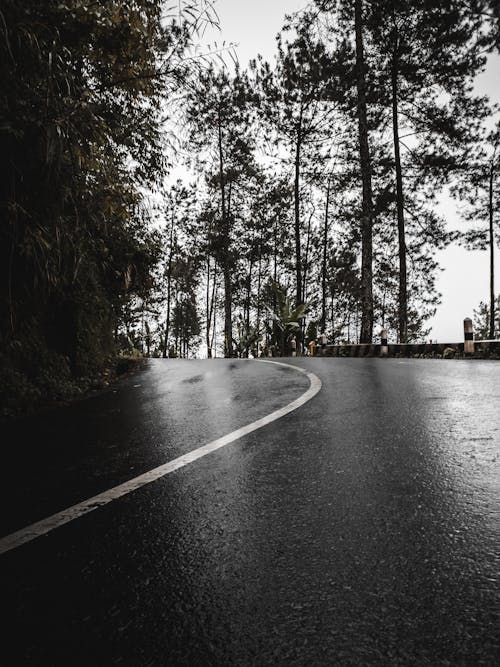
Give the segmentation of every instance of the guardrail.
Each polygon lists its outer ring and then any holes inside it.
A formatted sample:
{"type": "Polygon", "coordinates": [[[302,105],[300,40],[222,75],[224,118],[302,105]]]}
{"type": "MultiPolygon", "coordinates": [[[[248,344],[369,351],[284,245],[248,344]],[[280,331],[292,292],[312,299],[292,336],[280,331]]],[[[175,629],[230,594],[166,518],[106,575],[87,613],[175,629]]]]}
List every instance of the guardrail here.
{"type": "Polygon", "coordinates": [[[355,344],[327,345],[317,351],[316,356],[328,356],[373,357],[429,355],[436,355],[452,357],[457,355],[472,356],[479,354],[500,356],[500,339],[486,340],[474,340],[473,324],[471,318],[464,318],[464,343],[432,343],[394,344],[388,343],[387,329],[383,329],[380,334],[381,344],[355,344]]]}
{"type": "Polygon", "coordinates": [[[472,355],[478,352],[496,353],[500,354],[500,340],[494,340],[492,341],[472,341],[473,348],[473,352],[464,352],[465,343],[447,343],[389,344],[385,345],[379,344],[359,344],[327,345],[325,350],[314,356],[357,357],[365,357],[386,356],[390,357],[399,356],[412,356],[421,354],[426,355],[444,355],[446,350],[450,350],[449,356],[453,354],[472,355]]]}

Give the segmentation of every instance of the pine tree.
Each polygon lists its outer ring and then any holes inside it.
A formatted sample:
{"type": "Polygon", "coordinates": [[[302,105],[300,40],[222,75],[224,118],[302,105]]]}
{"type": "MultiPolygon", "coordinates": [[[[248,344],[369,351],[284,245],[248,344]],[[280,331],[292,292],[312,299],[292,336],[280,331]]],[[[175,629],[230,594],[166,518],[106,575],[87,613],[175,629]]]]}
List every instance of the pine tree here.
{"type": "Polygon", "coordinates": [[[285,150],[293,177],[293,233],[295,248],[294,266],[295,280],[295,303],[297,308],[304,301],[304,261],[302,244],[304,208],[303,186],[304,172],[312,172],[314,161],[321,164],[326,160],[325,152],[330,146],[329,138],[331,121],[336,109],[336,101],[332,96],[328,78],[325,73],[327,62],[322,44],[311,42],[307,24],[294,26],[298,33],[292,42],[284,42],[282,36],[278,36],[278,54],[274,69],[261,60],[252,62],[260,92],[259,106],[262,122],[276,142],[278,150],[285,150]]]}
{"type": "MultiPolygon", "coordinates": [[[[398,325],[399,339],[404,343],[408,337],[408,296],[407,241],[408,217],[412,215],[411,193],[429,183],[433,189],[450,179],[457,164],[457,158],[476,131],[478,121],[485,113],[483,101],[471,98],[468,86],[474,74],[485,63],[482,51],[481,22],[461,3],[450,0],[436,5],[423,1],[406,1],[384,0],[373,4],[367,25],[372,52],[377,68],[377,84],[381,104],[390,109],[395,180],[395,201],[397,216],[399,271],[399,306],[398,325]],[[402,150],[406,150],[406,160],[402,155],[402,150]]],[[[435,233],[445,240],[443,231],[436,228],[435,233]]]]}
{"type": "Polygon", "coordinates": [[[494,328],[492,334],[491,325],[492,315],[491,306],[481,301],[477,309],[474,310],[473,317],[473,323],[476,340],[483,340],[500,338],[500,294],[498,294],[494,302],[493,315],[494,328]]]}
{"type": "Polygon", "coordinates": [[[465,221],[473,226],[463,234],[457,234],[458,241],[471,249],[489,250],[489,338],[495,338],[495,246],[500,244],[500,123],[497,123],[496,128],[490,132],[484,141],[476,146],[471,158],[464,159],[463,168],[453,190],[454,194],[467,203],[467,207],[462,209],[465,221]]]}
{"type": "Polygon", "coordinates": [[[233,353],[233,337],[232,322],[234,254],[232,248],[233,231],[235,214],[233,209],[235,188],[239,180],[253,171],[252,156],[252,141],[249,130],[251,124],[250,107],[247,103],[250,93],[245,78],[239,72],[231,79],[225,71],[217,72],[211,67],[202,74],[191,90],[188,99],[188,120],[191,128],[190,143],[200,154],[201,162],[209,171],[208,185],[217,188],[219,193],[219,219],[215,237],[217,245],[217,261],[223,273],[224,289],[224,344],[225,356],[231,357],[233,353]]]}

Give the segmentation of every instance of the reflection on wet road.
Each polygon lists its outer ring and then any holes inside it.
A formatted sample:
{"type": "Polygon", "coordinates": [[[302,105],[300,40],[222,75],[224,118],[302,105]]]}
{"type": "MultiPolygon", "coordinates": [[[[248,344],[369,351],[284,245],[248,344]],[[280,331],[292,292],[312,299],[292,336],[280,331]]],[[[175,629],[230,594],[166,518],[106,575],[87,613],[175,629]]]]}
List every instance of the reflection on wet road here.
{"type": "MultiPolygon", "coordinates": [[[[308,359],[292,361],[316,373],[324,383],[321,393],[300,410],[95,513],[2,557],[5,605],[11,611],[7,638],[16,630],[24,637],[15,647],[20,664],[243,665],[500,665],[500,366],[493,362],[355,359],[308,359]]],[[[4,491],[9,510],[4,533],[49,509],[58,509],[69,499],[78,500],[254,420],[298,397],[308,386],[307,379],[294,372],[253,362],[156,362],[112,393],[30,422],[9,426],[4,491]],[[40,434],[49,434],[52,445],[40,448],[40,434]]]]}

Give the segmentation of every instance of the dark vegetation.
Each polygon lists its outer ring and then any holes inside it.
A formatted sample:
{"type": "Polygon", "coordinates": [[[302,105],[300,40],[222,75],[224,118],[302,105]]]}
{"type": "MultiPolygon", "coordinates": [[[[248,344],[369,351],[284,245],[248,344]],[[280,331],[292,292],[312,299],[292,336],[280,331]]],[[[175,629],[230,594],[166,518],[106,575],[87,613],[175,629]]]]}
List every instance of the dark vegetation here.
{"type": "Polygon", "coordinates": [[[4,0],[0,8],[0,79],[3,85],[0,100],[0,269],[0,404],[15,404],[17,395],[25,402],[68,395],[104,370],[119,348],[119,334],[131,300],[145,297],[152,285],[152,272],[161,255],[157,234],[151,231],[142,191],[160,182],[169,164],[163,136],[164,100],[175,94],[185,74],[181,58],[203,17],[196,6],[185,6],[185,21],[169,22],[160,3],[146,0],[127,3],[113,2],[4,0]]]}
{"type": "Polygon", "coordinates": [[[270,64],[259,57],[245,69],[231,66],[232,48],[212,49],[208,56],[192,50],[206,27],[217,20],[209,1],[182,2],[171,17],[167,5],[159,1],[3,0],[0,6],[0,405],[9,413],[37,402],[74,396],[109,377],[117,354],[188,357],[203,343],[205,353],[246,356],[261,343],[286,352],[292,334],[300,343],[326,329],[331,342],[371,342],[378,327],[389,328],[399,343],[421,340],[437,303],[435,251],[453,240],[489,251],[491,281],[489,290],[487,336],[495,336],[494,250],[499,238],[499,111],[472,93],[472,81],[499,45],[499,6],[492,0],[315,0],[305,11],[289,19],[278,39],[276,63],[270,64]],[[447,188],[461,200],[467,231],[451,232],[436,210],[437,195],[447,188]],[[169,170],[183,161],[194,183],[164,184],[169,170]]]}

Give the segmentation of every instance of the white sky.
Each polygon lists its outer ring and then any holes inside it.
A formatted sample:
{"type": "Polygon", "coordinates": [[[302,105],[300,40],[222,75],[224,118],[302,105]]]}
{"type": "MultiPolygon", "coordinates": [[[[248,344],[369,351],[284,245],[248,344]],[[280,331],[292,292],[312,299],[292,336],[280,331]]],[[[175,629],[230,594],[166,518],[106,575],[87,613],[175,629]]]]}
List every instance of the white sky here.
{"type": "MultiPolygon", "coordinates": [[[[437,258],[443,269],[438,279],[437,286],[442,295],[442,302],[430,324],[432,328],[431,337],[441,342],[457,342],[463,340],[463,318],[471,316],[481,300],[487,302],[489,298],[489,261],[487,252],[469,252],[457,246],[451,246],[446,250],[438,253],[437,258]]],[[[221,32],[212,38],[220,45],[223,41],[237,44],[238,59],[243,67],[260,52],[271,63],[274,56],[276,35],[282,27],[284,16],[307,6],[307,0],[217,0],[215,6],[220,20],[221,32]]],[[[492,100],[500,103],[500,58],[491,59],[486,72],[478,77],[476,89],[479,94],[488,94],[492,100]]],[[[442,212],[451,226],[455,228],[458,224],[455,204],[446,202],[442,207],[442,212]]],[[[500,260],[498,260],[495,287],[496,294],[500,291],[500,260]]]]}

